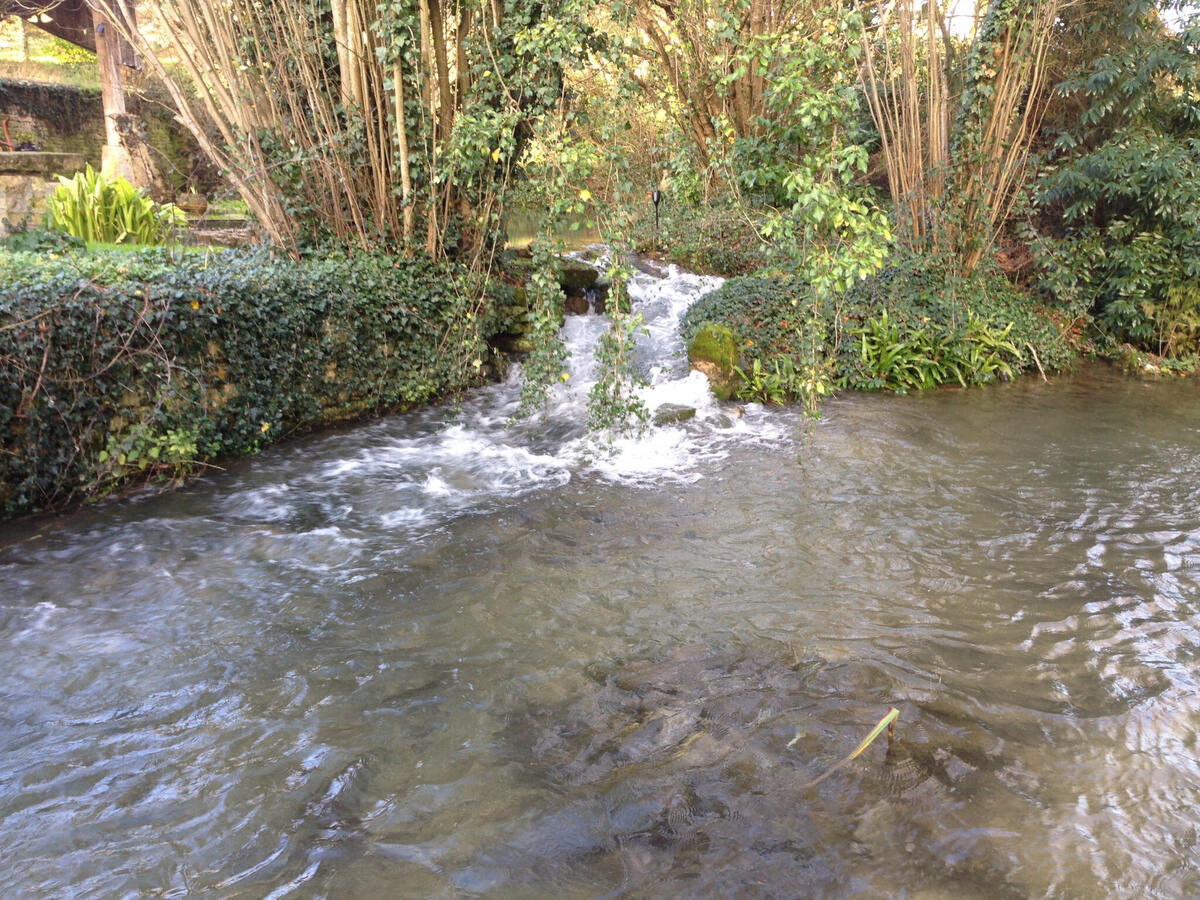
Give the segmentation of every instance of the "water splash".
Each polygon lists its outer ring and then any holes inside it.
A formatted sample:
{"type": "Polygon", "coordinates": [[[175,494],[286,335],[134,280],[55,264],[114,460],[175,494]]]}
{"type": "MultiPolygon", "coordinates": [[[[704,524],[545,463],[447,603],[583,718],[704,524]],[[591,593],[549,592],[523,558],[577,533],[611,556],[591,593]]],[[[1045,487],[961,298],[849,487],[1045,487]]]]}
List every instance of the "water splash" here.
{"type": "MultiPolygon", "coordinates": [[[[636,272],[628,286],[634,309],[643,315],[646,331],[638,336],[634,359],[646,384],[639,393],[651,413],[668,403],[696,411],[687,422],[652,425],[641,435],[607,440],[589,433],[586,426],[588,396],[598,377],[595,346],[610,324],[606,317],[593,314],[568,317],[561,333],[569,354],[567,380],[553,388],[543,412],[532,420],[516,420],[520,397],[520,365],[514,365],[507,380],[472,393],[451,414],[437,409],[391,418],[356,430],[346,442],[326,436],[314,444],[318,464],[298,480],[290,466],[282,465],[278,477],[230,497],[231,513],[258,522],[294,523],[299,519],[358,522],[365,528],[380,522],[388,528],[422,532],[461,514],[490,512],[509,500],[585,477],[641,486],[694,483],[704,465],[725,457],[736,444],[787,442],[792,431],[787,418],[766,414],[760,406],[723,404],[714,399],[702,374],[689,371],[679,321],[690,304],[722,284],[719,278],[697,276],[671,267],[659,274],[636,272]],[[311,510],[313,487],[328,499],[319,510],[311,510]]],[[[270,457],[259,457],[255,467],[271,466],[270,457]]]]}

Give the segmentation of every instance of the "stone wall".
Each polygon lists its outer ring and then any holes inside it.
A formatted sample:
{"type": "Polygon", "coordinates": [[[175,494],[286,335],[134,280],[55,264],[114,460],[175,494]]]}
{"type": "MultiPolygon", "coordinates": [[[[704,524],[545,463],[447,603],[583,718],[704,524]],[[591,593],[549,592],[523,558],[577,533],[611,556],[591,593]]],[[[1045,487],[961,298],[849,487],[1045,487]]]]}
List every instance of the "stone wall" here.
{"type": "MultiPolygon", "coordinates": [[[[99,90],[66,85],[0,79],[0,124],[7,120],[8,138],[15,147],[28,145],[45,152],[79,154],[98,171],[101,167],[105,133],[102,102],[99,90]]],[[[155,153],[156,163],[176,190],[183,190],[189,178],[197,179],[200,190],[210,190],[220,179],[212,166],[196,166],[200,155],[194,140],[173,117],[162,91],[149,84],[139,84],[140,77],[134,75],[126,86],[126,101],[129,112],[140,117],[145,125],[148,140],[155,153]]]]}
{"type": "Polygon", "coordinates": [[[91,90],[65,85],[0,80],[0,122],[7,120],[8,138],[14,146],[31,145],[41,152],[78,154],[98,169],[105,138],[103,110],[99,89],[91,90]]]}
{"type": "Polygon", "coordinates": [[[84,156],[76,153],[16,152],[0,152],[0,237],[7,235],[13,228],[27,223],[38,224],[45,210],[46,202],[57,183],[54,176],[60,174],[70,175],[82,170],[85,164],[84,156]]]}

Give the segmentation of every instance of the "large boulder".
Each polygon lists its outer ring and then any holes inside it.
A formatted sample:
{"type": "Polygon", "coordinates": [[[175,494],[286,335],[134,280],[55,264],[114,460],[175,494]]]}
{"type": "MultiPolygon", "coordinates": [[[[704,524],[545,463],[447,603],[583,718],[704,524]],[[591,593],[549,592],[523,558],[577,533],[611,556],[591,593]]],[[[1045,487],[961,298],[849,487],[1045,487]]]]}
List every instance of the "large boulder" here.
{"type": "Polygon", "coordinates": [[[688,357],[691,368],[701,372],[708,378],[711,390],[718,399],[727,400],[732,397],[738,386],[740,378],[735,370],[739,357],[736,338],[729,327],[706,321],[688,344],[688,357]]]}

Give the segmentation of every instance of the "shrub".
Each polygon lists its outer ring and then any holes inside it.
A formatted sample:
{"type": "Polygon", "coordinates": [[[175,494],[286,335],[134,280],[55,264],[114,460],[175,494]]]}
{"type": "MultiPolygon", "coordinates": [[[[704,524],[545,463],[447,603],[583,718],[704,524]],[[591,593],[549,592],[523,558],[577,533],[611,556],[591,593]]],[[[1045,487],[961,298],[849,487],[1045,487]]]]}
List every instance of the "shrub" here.
{"type": "Polygon", "coordinates": [[[163,244],[173,237],[176,229],[186,224],[186,215],[172,204],[158,204],[143,195],[126,179],[95,172],[89,164],[85,171],[70,178],[59,176],[59,184],[48,201],[47,225],[87,242],[143,244],[154,245],[163,244]]]}
{"type": "Polygon", "coordinates": [[[484,349],[476,299],[480,296],[456,269],[424,260],[359,256],[289,261],[258,253],[228,251],[211,258],[189,253],[177,260],[159,249],[132,253],[72,253],[51,257],[0,253],[0,508],[6,515],[56,507],[150,475],[179,476],[218,456],[250,452],[285,435],[377,410],[425,403],[477,380],[484,349]]]}
{"type": "Polygon", "coordinates": [[[1194,10],[1185,11],[1173,28],[1163,28],[1157,8],[1144,2],[1127,5],[1114,51],[1094,59],[1088,68],[1059,87],[1082,112],[1058,137],[1037,191],[1044,215],[1054,223],[1053,233],[1035,242],[1044,268],[1046,287],[1064,303],[1092,311],[1103,333],[1114,342],[1129,342],[1166,355],[1193,353],[1196,284],[1200,283],[1200,115],[1195,101],[1200,85],[1200,22],[1194,10]]]}
{"type": "Polygon", "coordinates": [[[953,265],[940,265],[937,257],[898,254],[889,266],[839,297],[819,301],[805,282],[791,276],[766,274],[732,279],[694,304],[685,314],[682,329],[687,340],[707,321],[727,325],[738,339],[748,398],[795,395],[781,386],[797,383],[794,373],[812,365],[804,329],[817,326],[837,386],[859,389],[920,389],[943,383],[975,384],[1041,368],[1052,372],[1069,366],[1076,352],[1046,311],[1039,308],[1034,299],[1013,287],[998,273],[982,267],[967,278],[952,278],[953,265]]]}
{"type": "Polygon", "coordinates": [[[733,207],[679,205],[674,194],[668,192],[662,200],[659,226],[656,231],[653,206],[647,202],[635,224],[632,239],[636,252],[660,257],[698,274],[729,276],[744,275],[761,269],[766,261],[763,242],[747,215],[733,207]]]}

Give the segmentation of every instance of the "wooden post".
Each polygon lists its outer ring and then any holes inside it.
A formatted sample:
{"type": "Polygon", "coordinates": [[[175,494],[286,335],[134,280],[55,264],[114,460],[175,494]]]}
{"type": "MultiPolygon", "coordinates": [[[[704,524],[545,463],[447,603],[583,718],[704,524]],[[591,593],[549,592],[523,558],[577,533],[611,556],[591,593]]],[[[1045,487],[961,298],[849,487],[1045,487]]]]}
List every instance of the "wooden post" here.
{"type": "Polygon", "coordinates": [[[104,169],[132,181],[133,173],[130,157],[121,140],[116,117],[127,113],[120,69],[121,65],[120,37],[118,29],[110,24],[100,10],[93,8],[92,12],[97,58],[101,82],[101,91],[106,133],[106,143],[103,150],[102,165],[104,169]]]}

